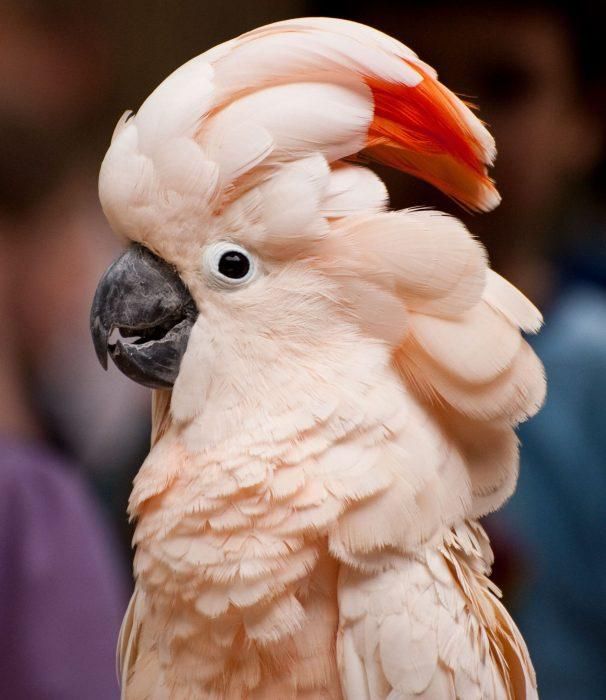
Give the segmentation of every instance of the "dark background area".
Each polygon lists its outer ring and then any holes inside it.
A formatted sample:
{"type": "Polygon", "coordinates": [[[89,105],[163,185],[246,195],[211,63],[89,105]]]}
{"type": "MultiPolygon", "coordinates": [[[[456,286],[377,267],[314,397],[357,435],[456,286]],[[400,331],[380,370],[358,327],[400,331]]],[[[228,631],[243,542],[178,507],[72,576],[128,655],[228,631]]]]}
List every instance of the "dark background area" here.
{"type": "Polygon", "coordinates": [[[521,427],[522,467],[519,490],[507,507],[488,521],[496,555],[495,575],[515,619],[519,622],[536,663],[542,699],[606,697],[606,559],[604,501],[606,493],[606,259],[605,62],[602,37],[606,11],[596,3],[498,2],[225,2],[147,0],[88,2],[81,0],[10,0],[0,3],[0,321],[0,601],[0,688],[12,688],[11,699],[118,698],[113,668],[113,646],[130,587],[130,529],[125,515],[130,483],[147,450],[149,394],[111,369],[106,375],[96,361],[88,331],[88,312],[97,280],[120,249],[102,216],[96,193],[97,171],[119,115],[136,107],[164,77],[183,62],[222,41],[267,22],[302,15],[338,16],[365,22],[401,39],[435,67],[444,83],[477,106],[495,136],[499,153],[494,174],[504,202],[493,214],[468,216],[430,187],[401,174],[382,171],[395,208],[426,205],[456,213],[487,246],[494,267],[527,293],[545,312],[546,327],[533,345],[546,365],[550,389],[547,404],[537,419],[521,427]]]}

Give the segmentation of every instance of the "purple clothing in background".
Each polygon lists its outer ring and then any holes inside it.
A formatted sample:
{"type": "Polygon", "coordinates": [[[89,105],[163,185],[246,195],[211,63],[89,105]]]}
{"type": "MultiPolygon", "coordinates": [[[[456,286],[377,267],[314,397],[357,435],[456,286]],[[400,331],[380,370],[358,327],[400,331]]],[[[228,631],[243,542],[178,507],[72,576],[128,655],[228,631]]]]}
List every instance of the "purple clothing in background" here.
{"type": "Polygon", "coordinates": [[[116,700],[119,696],[115,667],[115,650],[120,623],[126,604],[126,589],[124,575],[97,507],[76,475],[61,459],[40,445],[31,445],[0,439],[0,697],[12,700],[116,700]]]}

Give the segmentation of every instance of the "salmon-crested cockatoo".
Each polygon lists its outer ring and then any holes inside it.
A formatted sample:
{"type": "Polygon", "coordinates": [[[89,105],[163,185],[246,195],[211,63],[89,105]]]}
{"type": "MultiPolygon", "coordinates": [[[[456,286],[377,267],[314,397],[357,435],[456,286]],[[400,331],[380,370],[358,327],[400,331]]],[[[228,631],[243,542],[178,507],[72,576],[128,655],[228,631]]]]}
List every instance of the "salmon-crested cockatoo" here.
{"type": "Polygon", "coordinates": [[[194,58],[167,78],[134,114],[121,118],[100,171],[100,199],[113,229],[132,243],[101,280],[92,309],[92,333],[102,364],[109,354],[124,374],[154,389],[152,447],[135,480],[129,508],[136,525],[135,590],[120,634],[119,653],[123,697],[129,700],[260,699],[319,698],[365,700],[421,698],[475,700],[536,698],[536,683],[525,645],[489,578],[493,554],[478,518],[500,506],[514,489],[519,461],[514,426],[537,410],[545,394],[542,366],[520,333],[537,331],[541,315],[519,291],[489,269],[484,249],[457,219],[429,210],[388,211],[386,187],[372,171],[351,161],[364,158],[386,163],[428,181],[470,210],[489,210],[500,200],[487,171],[496,153],[488,130],[410,49],[378,31],[347,21],[314,18],[286,21],[257,29],[194,58]]]}

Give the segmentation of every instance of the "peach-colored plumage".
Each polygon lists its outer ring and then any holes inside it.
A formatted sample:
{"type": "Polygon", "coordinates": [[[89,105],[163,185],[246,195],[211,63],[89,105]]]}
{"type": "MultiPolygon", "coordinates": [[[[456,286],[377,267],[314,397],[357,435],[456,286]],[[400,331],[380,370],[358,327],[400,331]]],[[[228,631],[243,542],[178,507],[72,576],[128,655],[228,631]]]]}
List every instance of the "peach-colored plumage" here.
{"type": "Polygon", "coordinates": [[[492,138],[468,108],[436,80],[435,73],[402,44],[365,26],[319,18],[283,22],[256,30],[193,59],[167,79],[131,118],[120,121],[100,173],[100,193],[104,210],[116,231],[174,264],[200,310],[173,391],[154,392],[154,444],[135,481],[129,512],[136,520],[135,591],[122,629],[119,653],[125,700],[279,698],[384,699],[427,698],[536,698],[536,683],[525,645],[488,578],[493,555],[477,518],[500,506],[515,487],[518,459],[514,426],[539,409],[545,391],[541,365],[519,332],[538,330],[541,315],[518,291],[489,269],[484,250],[458,220],[424,209],[388,212],[385,187],[370,170],[342,161],[362,151],[430,181],[471,209],[489,209],[499,201],[485,168],[495,156],[492,138]],[[212,251],[226,241],[246,249],[256,266],[244,285],[228,287],[212,274],[212,251]]]}

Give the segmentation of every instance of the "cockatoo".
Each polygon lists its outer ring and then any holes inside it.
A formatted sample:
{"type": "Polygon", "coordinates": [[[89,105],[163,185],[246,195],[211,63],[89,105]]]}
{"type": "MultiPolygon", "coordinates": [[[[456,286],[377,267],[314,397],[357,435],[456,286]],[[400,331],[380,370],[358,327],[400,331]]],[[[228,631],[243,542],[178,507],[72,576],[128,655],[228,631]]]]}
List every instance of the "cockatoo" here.
{"type": "Polygon", "coordinates": [[[109,354],[126,375],[154,389],[152,447],[135,480],[128,512],[136,521],[135,590],[122,627],[119,650],[123,697],[130,700],[341,698],[348,700],[535,698],[536,682],[525,644],[489,579],[492,553],[478,518],[500,506],[514,489],[519,460],[514,426],[539,409],[545,388],[542,366],[520,333],[537,331],[541,315],[521,293],[489,268],[484,250],[459,221],[440,212],[418,209],[387,211],[387,191],[377,175],[352,158],[380,161],[429,181],[470,210],[489,210],[500,200],[486,169],[495,156],[494,140],[468,107],[437,80],[436,73],[403,44],[366,26],[335,19],[310,18],[271,24],[216,47],[176,69],[147,99],[137,113],[120,119],[100,171],[100,199],[112,229],[132,243],[101,280],[93,303],[91,332],[102,364],[109,354]]]}

